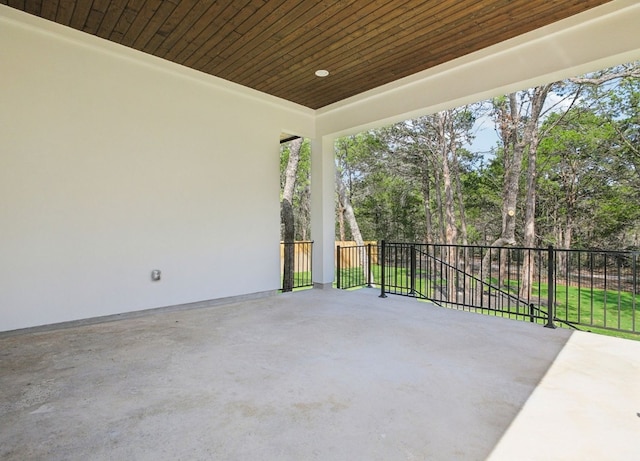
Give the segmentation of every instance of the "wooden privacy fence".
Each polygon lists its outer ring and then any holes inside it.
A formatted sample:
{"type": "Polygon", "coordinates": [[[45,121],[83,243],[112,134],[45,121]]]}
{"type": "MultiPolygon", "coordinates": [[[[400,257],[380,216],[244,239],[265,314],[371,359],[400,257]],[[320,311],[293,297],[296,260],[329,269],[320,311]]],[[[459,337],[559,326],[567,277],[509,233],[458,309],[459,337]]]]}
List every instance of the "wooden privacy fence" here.
{"type": "MultiPolygon", "coordinates": [[[[359,267],[362,267],[362,255],[356,252],[346,251],[348,252],[342,252],[341,257],[340,265],[343,269],[347,269],[359,267]]],[[[369,244],[371,246],[370,251],[371,259],[370,264],[378,264],[378,246],[377,241],[365,241],[365,250],[369,244]]],[[[357,246],[355,241],[335,241],[335,251],[337,252],[337,248],[353,247],[357,246]]],[[[335,256],[335,261],[337,261],[337,254],[335,256]]]]}
{"type": "MultiPolygon", "coordinates": [[[[312,246],[312,242],[306,241],[296,241],[294,244],[294,272],[306,272],[311,270],[312,246]]],[[[284,267],[284,242],[281,241],[280,250],[280,259],[281,265],[280,269],[282,274],[284,267]]]]}
{"type": "MultiPolygon", "coordinates": [[[[312,253],[312,245],[295,245],[294,268],[294,272],[301,272],[309,270],[312,253]]],[[[342,268],[351,268],[360,267],[362,264],[358,256],[353,256],[349,253],[345,253],[341,262],[342,268]]],[[[377,241],[366,241],[364,246],[371,245],[371,264],[378,264],[378,245],[377,241]]],[[[352,247],[357,244],[353,241],[335,241],[335,252],[338,247],[352,247]]],[[[284,265],[284,242],[281,242],[280,249],[281,273],[284,265]]],[[[298,243],[307,243],[305,242],[295,242],[298,243]]]]}

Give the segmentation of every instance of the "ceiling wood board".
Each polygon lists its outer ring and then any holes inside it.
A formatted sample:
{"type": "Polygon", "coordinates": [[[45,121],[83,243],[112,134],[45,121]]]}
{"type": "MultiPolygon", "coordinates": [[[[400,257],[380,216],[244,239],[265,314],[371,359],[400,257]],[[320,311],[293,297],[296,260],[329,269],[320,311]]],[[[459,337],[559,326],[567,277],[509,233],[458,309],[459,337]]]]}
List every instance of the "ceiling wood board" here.
{"type": "Polygon", "coordinates": [[[0,0],[0,3],[43,18],[236,83],[316,109],[490,46],[587,10],[610,0],[466,0],[375,0],[366,2],[354,0],[228,0],[220,1],[178,0],[0,0]],[[327,68],[331,74],[324,78],[315,77],[314,71],[327,68]]]}

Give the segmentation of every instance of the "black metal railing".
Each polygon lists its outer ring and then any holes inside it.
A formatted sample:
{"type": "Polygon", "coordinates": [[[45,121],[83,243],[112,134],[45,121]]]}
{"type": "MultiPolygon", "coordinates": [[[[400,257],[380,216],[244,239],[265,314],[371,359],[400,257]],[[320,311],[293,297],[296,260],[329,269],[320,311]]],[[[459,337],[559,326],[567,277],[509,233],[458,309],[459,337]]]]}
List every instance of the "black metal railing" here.
{"type": "Polygon", "coordinates": [[[374,276],[372,272],[374,266],[377,266],[378,245],[372,244],[368,244],[363,246],[336,246],[336,261],[337,267],[342,269],[336,271],[336,286],[342,289],[346,289],[364,286],[372,287],[374,276]]]}
{"type": "Polygon", "coordinates": [[[294,242],[281,242],[281,286],[280,291],[291,291],[294,289],[309,287],[313,286],[312,271],[312,257],[313,241],[296,241],[294,242]],[[292,269],[290,273],[285,274],[285,262],[289,257],[289,262],[292,269]]]}
{"type": "Polygon", "coordinates": [[[372,247],[337,247],[337,288],[349,288],[366,285],[379,287],[382,295],[393,294],[425,299],[442,306],[540,323],[548,327],[565,326],[595,330],[610,330],[640,335],[640,296],[638,292],[638,252],[572,250],[545,248],[502,247],[393,243],[383,242],[372,247]],[[348,266],[343,263],[346,254],[349,261],[348,266]],[[366,255],[375,254],[375,259],[366,255]]]}

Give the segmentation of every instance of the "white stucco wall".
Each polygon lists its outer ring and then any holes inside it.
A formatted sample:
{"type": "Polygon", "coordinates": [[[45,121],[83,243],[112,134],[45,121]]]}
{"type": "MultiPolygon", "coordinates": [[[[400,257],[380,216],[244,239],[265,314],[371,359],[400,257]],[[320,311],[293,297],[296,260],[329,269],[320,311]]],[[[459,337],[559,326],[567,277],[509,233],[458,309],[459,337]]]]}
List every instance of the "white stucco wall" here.
{"type": "Polygon", "coordinates": [[[0,5],[0,331],[84,318],[273,290],[279,286],[279,137],[281,130],[312,137],[314,112],[31,16],[0,5]],[[150,280],[151,269],[162,269],[162,281],[150,280]]]}

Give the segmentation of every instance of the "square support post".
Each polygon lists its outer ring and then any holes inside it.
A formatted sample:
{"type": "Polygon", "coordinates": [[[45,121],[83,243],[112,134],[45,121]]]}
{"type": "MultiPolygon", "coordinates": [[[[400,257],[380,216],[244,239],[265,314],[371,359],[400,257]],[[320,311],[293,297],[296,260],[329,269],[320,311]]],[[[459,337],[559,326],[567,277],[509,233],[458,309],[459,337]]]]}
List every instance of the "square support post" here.
{"type": "Polygon", "coordinates": [[[314,287],[331,287],[334,280],[335,272],[335,167],[334,138],[326,136],[319,139],[313,139],[311,143],[311,234],[314,241],[313,269],[312,270],[314,287]]]}

